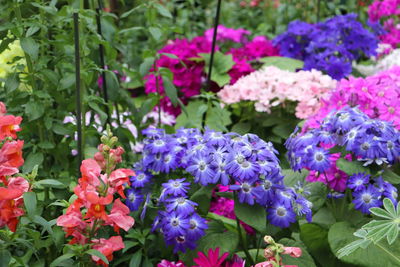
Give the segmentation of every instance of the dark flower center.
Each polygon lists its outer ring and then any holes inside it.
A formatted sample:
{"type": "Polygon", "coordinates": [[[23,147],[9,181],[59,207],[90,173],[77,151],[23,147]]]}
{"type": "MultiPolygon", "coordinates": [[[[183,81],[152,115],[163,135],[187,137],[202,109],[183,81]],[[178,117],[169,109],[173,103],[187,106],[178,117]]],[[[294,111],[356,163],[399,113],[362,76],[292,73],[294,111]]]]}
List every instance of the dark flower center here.
{"type": "Polygon", "coordinates": [[[197,228],[197,222],[193,220],[190,220],[190,229],[192,229],[192,230],[197,228]]]}
{"type": "Polygon", "coordinates": [[[265,190],[269,190],[271,188],[272,184],[272,182],[268,180],[265,180],[263,185],[265,190]]]}
{"type": "Polygon", "coordinates": [[[251,187],[250,186],[249,184],[245,183],[243,185],[242,183],[242,188],[243,192],[247,193],[250,192],[251,187]]]}
{"type": "Polygon", "coordinates": [[[369,149],[370,148],[370,144],[366,142],[361,145],[361,149],[365,150],[365,151],[369,149]]]}
{"type": "Polygon", "coordinates": [[[315,157],[316,160],[320,162],[323,161],[324,157],[325,156],[321,153],[317,153],[315,157]]]}
{"type": "Polygon", "coordinates": [[[137,180],[141,181],[145,179],[145,175],[142,173],[137,176],[137,180]]]}
{"type": "Polygon", "coordinates": [[[177,226],[179,225],[179,220],[177,219],[172,219],[171,224],[171,225],[176,227],[177,226]]]}
{"type": "Polygon", "coordinates": [[[206,166],[205,162],[200,162],[199,165],[199,169],[202,171],[204,171],[206,167],[206,166]]]}

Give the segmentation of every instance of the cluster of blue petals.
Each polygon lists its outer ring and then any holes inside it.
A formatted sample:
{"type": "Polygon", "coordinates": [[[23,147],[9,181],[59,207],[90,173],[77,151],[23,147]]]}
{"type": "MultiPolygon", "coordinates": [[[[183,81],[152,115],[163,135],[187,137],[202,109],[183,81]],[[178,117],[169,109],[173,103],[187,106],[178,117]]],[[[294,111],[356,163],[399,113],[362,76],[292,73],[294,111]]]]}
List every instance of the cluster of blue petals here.
{"type": "Polygon", "coordinates": [[[369,209],[375,207],[381,207],[384,198],[388,198],[392,201],[394,205],[397,205],[397,199],[398,195],[397,190],[393,185],[383,180],[381,176],[373,179],[370,175],[363,173],[358,173],[349,177],[347,183],[347,187],[352,190],[353,202],[355,206],[355,209],[359,210],[363,213],[370,214],[369,209]]]}
{"type": "Polygon", "coordinates": [[[322,173],[330,168],[330,160],[332,156],[330,152],[330,148],[335,147],[343,147],[346,151],[351,152],[356,160],[363,161],[365,166],[374,163],[380,165],[384,163],[391,165],[395,163],[400,154],[400,135],[397,129],[391,123],[377,119],[371,119],[356,107],[346,107],[338,111],[331,112],[323,121],[319,129],[312,129],[304,133],[300,133],[294,132],[286,142],[285,145],[288,150],[288,158],[292,168],[297,171],[303,169],[314,170],[322,173]]]}
{"type": "MultiPolygon", "coordinates": [[[[143,131],[145,137],[142,158],[134,167],[136,175],[131,178],[132,188],[127,190],[127,205],[133,210],[138,209],[144,199],[143,195],[152,190],[146,189],[153,175],[170,174],[176,171],[181,175],[188,177],[193,177],[193,181],[203,186],[211,184],[221,184],[236,192],[239,202],[251,205],[262,205],[267,211],[267,218],[271,224],[281,227],[287,227],[296,220],[296,216],[304,216],[311,222],[311,203],[294,189],[284,185],[277,153],[271,143],[261,140],[257,135],[251,134],[241,135],[234,133],[223,133],[207,129],[204,133],[197,129],[180,129],[174,134],[166,134],[163,129],[150,128],[143,131]]],[[[196,203],[187,199],[187,191],[190,179],[181,179],[171,180],[163,185],[163,190],[158,202],[163,204],[166,210],[161,212],[157,218],[154,229],[159,228],[164,235],[168,244],[174,245],[175,249],[183,251],[187,248],[193,248],[195,241],[203,235],[206,227],[200,216],[195,213],[196,203]],[[188,234],[193,225],[198,225],[196,233],[188,234]],[[182,187],[173,187],[178,182],[182,187]],[[196,220],[196,224],[192,220],[196,220]]]]}
{"type": "Polygon", "coordinates": [[[357,60],[363,56],[375,56],[379,40],[377,35],[368,31],[361,23],[357,21],[357,14],[350,14],[336,16],[325,21],[315,24],[311,24],[297,20],[290,23],[286,32],[282,33],[274,39],[274,44],[279,46],[281,55],[292,58],[299,59],[304,61],[304,69],[308,70],[315,69],[323,71],[335,79],[340,79],[350,74],[352,70],[352,61],[357,60]]]}

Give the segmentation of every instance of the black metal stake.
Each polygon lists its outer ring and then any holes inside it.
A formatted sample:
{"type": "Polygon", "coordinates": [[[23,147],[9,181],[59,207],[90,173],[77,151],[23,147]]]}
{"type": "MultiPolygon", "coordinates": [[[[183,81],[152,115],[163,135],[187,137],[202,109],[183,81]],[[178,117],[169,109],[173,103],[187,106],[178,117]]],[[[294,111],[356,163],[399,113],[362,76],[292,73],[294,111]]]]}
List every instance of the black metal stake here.
{"type": "MultiPolygon", "coordinates": [[[[102,93],[104,100],[106,104],[107,122],[110,126],[111,128],[110,112],[108,104],[108,96],[107,83],[105,69],[105,65],[104,48],[102,44],[99,44],[99,48],[100,62],[102,70],[102,78],[103,82],[102,87],[103,91],[102,93]]],[[[99,0],[99,8],[96,9],[96,13],[97,13],[96,17],[98,34],[102,37],[101,17],[100,14],[101,1],[99,0]]]]}
{"type": "Polygon", "coordinates": [[[212,43],[212,47],[210,57],[210,62],[207,80],[207,89],[210,90],[211,82],[212,69],[213,65],[215,49],[216,44],[217,34],[218,27],[220,14],[221,4],[222,0],[218,0],[216,13],[215,20],[213,36],[212,43]]]}
{"type": "Polygon", "coordinates": [[[75,61],[76,83],[76,112],[77,128],[78,138],[77,143],[77,147],[78,155],[77,153],[78,163],[78,175],[80,172],[80,167],[82,160],[82,124],[81,99],[81,95],[80,72],[80,58],[79,35],[79,16],[76,12],[73,14],[74,24],[74,30],[75,52],[75,61]]]}

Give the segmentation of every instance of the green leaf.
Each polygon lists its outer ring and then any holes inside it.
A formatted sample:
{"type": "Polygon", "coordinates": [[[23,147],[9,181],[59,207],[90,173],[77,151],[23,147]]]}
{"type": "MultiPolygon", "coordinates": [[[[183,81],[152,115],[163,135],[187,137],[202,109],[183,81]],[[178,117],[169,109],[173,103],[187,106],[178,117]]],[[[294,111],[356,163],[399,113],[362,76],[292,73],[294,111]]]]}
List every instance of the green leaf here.
{"type": "Polygon", "coordinates": [[[38,142],[38,147],[39,147],[43,149],[52,149],[56,146],[54,144],[48,141],[44,141],[39,143],[38,142]]]}
{"type": "Polygon", "coordinates": [[[61,91],[62,90],[72,87],[75,83],[75,80],[76,78],[74,73],[65,73],[61,79],[58,86],[57,90],[61,91]]]}
{"type": "Polygon", "coordinates": [[[59,135],[72,135],[74,132],[68,128],[66,127],[62,124],[54,124],[52,127],[53,132],[59,135]]]}
{"type": "Polygon", "coordinates": [[[187,114],[183,113],[182,113],[178,116],[176,120],[175,129],[179,129],[181,127],[192,128],[197,128],[201,129],[202,127],[203,114],[207,111],[208,107],[204,102],[200,100],[195,100],[197,101],[192,101],[186,106],[187,112],[187,114]]]}
{"type": "Polygon", "coordinates": [[[288,238],[284,238],[280,240],[277,242],[287,247],[297,247],[301,248],[302,252],[301,256],[297,258],[290,257],[289,255],[282,255],[282,262],[286,265],[296,265],[299,267],[316,267],[316,265],[311,255],[308,253],[307,248],[302,242],[293,240],[288,238]]]}
{"type": "Polygon", "coordinates": [[[33,38],[29,37],[24,37],[26,38],[21,38],[20,43],[23,50],[34,60],[35,60],[38,58],[39,46],[33,38]]]}
{"type": "Polygon", "coordinates": [[[11,255],[9,251],[4,249],[0,249],[0,267],[6,267],[10,266],[9,264],[11,259],[11,255]]]}
{"type": "Polygon", "coordinates": [[[148,57],[143,60],[144,61],[140,64],[139,68],[139,72],[142,77],[144,77],[149,71],[153,65],[154,63],[154,57],[148,57]]]}
{"type": "Polygon", "coordinates": [[[107,258],[104,254],[99,251],[95,249],[91,249],[85,252],[85,254],[86,254],[100,258],[104,263],[109,264],[109,262],[107,258]]]}
{"type": "Polygon", "coordinates": [[[108,70],[106,70],[106,75],[105,73],[109,99],[111,101],[115,101],[118,99],[119,95],[119,91],[120,87],[117,75],[112,71],[108,70]]]}
{"type": "Polygon", "coordinates": [[[37,203],[36,194],[33,192],[25,192],[23,196],[24,202],[25,207],[27,211],[29,217],[34,218],[37,208],[37,203]]]}
{"type": "Polygon", "coordinates": [[[88,103],[89,107],[91,107],[99,116],[100,117],[100,121],[104,124],[107,119],[108,116],[106,112],[105,112],[100,108],[96,102],[90,101],[88,103]]]}
{"type": "Polygon", "coordinates": [[[122,251],[122,253],[125,253],[127,251],[131,248],[139,244],[138,242],[134,241],[124,241],[124,247],[122,251]]]}
{"type": "Polygon", "coordinates": [[[162,78],[165,91],[166,94],[171,101],[174,107],[176,107],[178,103],[178,99],[177,90],[175,86],[173,84],[171,80],[167,77],[163,76],[162,78]]]}
{"type": "Polygon", "coordinates": [[[163,5],[156,3],[154,3],[154,5],[156,8],[159,14],[165,17],[170,18],[172,19],[172,15],[169,11],[169,10],[164,7],[163,5]]]}
{"type": "Polygon", "coordinates": [[[140,250],[138,251],[132,255],[132,256],[129,263],[129,267],[133,267],[140,266],[140,264],[142,260],[142,251],[140,250]]]}
{"type": "Polygon", "coordinates": [[[324,204],[326,202],[328,190],[326,185],[320,182],[312,182],[314,183],[307,184],[306,188],[310,191],[311,195],[307,199],[313,203],[313,210],[317,210],[321,208],[324,204]]]}
{"type": "Polygon", "coordinates": [[[68,254],[65,254],[55,259],[50,265],[50,267],[54,267],[59,266],[65,261],[75,256],[75,255],[71,253],[66,253],[68,254]]]}
{"type": "MultiPolygon", "coordinates": [[[[342,261],[359,266],[371,267],[382,266],[398,266],[400,258],[400,243],[398,239],[395,244],[391,246],[382,242],[377,246],[371,243],[359,241],[350,245],[356,248],[352,254],[348,255],[341,250],[342,261]],[[358,248],[363,246],[365,249],[358,248]],[[384,251],[390,251],[390,254],[384,251]]],[[[339,222],[334,224],[329,231],[328,238],[330,246],[335,255],[339,256],[339,250],[355,240],[360,240],[352,234],[357,230],[347,222],[339,222]]]]}
{"type": "Polygon", "coordinates": [[[226,109],[221,108],[221,107],[217,105],[213,107],[208,109],[206,115],[205,125],[214,130],[219,131],[227,132],[228,131],[226,127],[228,125],[232,122],[231,121],[230,117],[231,113],[226,109]]]}
{"type": "Polygon", "coordinates": [[[156,41],[158,42],[160,39],[162,35],[162,32],[160,28],[156,27],[149,27],[149,31],[151,35],[155,40],[156,41]]]}
{"type": "Polygon", "coordinates": [[[30,122],[39,118],[43,115],[45,110],[43,105],[38,103],[39,102],[28,102],[25,107],[25,112],[27,115],[29,119],[30,122]]]}
{"type": "Polygon", "coordinates": [[[399,232],[399,226],[396,224],[392,224],[390,228],[387,232],[386,234],[388,243],[391,245],[395,242],[398,236],[399,232]]]}
{"type": "Polygon", "coordinates": [[[24,164],[22,168],[22,169],[24,173],[28,173],[32,171],[35,165],[41,165],[44,159],[43,153],[39,152],[35,153],[30,153],[25,160],[24,164]]]}
{"type": "MultiPolygon", "coordinates": [[[[219,221],[224,224],[224,226],[227,230],[238,233],[237,227],[237,223],[236,220],[230,219],[220,215],[210,212],[207,213],[207,218],[210,219],[214,220],[219,221]]],[[[245,229],[241,226],[240,225],[242,233],[244,233],[245,229]]]]}
{"type": "Polygon", "coordinates": [[[381,176],[386,181],[392,184],[400,184],[400,176],[395,173],[392,171],[388,169],[385,169],[381,176]]]}
{"type": "Polygon", "coordinates": [[[125,18],[129,16],[137,10],[142,7],[142,3],[141,5],[139,5],[132,9],[124,13],[120,16],[121,19],[125,18]]]}
{"type": "Polygon", "coordinates": [[[42,226],[49,234],[53,234],[53,233],[50,223],[42,217],[37,215],[35,215],[33,219],[33,223],[34,222],[42,226]]]}
{"type": "Polygon", "coordinates": [[[213,192],[214,187],[213,185],[209,185],[207,186],[203,186],[199,189],[192,195],[190,199],[198,204],[198,209],[202,215],[203,214],[206,215],[209,209],[212,195],[212,190],[213,192]]]}
{"type": "Polygon", "coordinates": [[[17,73],[12,73],[7,76],[5,83],[5,87],[9,94],[10,93],[12,92],[19,87],[20,81],[19,83],[19,78],[17,73]]]}
{"type": "Polygon", "coordinates": [[[235,213],[238,218],[245,223],[249,225],[261,233],[266,233],[266,223],[267,225],[266,217],[266,213],[265,208],[259,205],[249,205],[244,203],[240,203],[237,198],[235,201],[234,208],[235,213]]]}
{"type": "MultiPolygon", "coordinates": [[[[226,55],[219,51],[217,51],[214,55],[214,60],[212,68],[211,80],[215,82],[221,87],[222,87],[230,81],[230,77],[228,73],[229,70],[233,67],[235,63],[231,54],[226,55]]],[[[206,64],[205,65],[205,71],[208,73],[210,62],[210,54],[208,53],[200,53],[199,55],[203,57],[206,64]]]]}
{"type": "Polygon", "coordinates": [[[229,252],[229,253],[233,253],[237,248],[239,240],[239,238],[237,234],[229,231],[222,233],[214,233],[205,235],[199,242],[199,245],[202,249],[202,251],[207,251],[211,248],[214,249],[217,247],[221,248],[220,249],[220,253],[229,252]]]}
{"type": "Polygon", "coordinates": [[[299,171],[301,172],[296,172],[291,169],[284,169],[283,168],[282,173],[284,177],[284,184],[287,186],[291,187],[295,186],[298,182],[304,183],[306,177],[308,176],[309,172],[310,171],[304,170],[299,171]]]}
{"type": "Polygon", "coordinates": [[[239,134],[243,135],[249,132],[251,128],[251,124],[250,123],[240,122],[232,126],[231,132],[235,132],[239,134]]]}
{"type": "Polygon", "coordinates": [[[302,69],[304,65],[304,62],[299,60],[285,57],[264,57],[266,58],[261,58],[259,61],[263,63],[263,67],[268,66],[274,66],[280,69],[294,72],[298,69],[302,69]]]}
{"type": "Polygon", "coordinates": [[[349,161],[345,159],[341,158],[339,158],[336,162],[337,167],[341,170],[345,172],[346,174],[351,175],[358,173],[364,173],[369,174],[369,172],[368,168],[364,167],[359,161],[349,161]]]}
{"type": "Polygon", "coordinates": [[[59,188],[66,188],[66,186],[64,184],[57,180],[53,179],[45,179],[34,182],[36,183],[34,184],[46,187],[59,188]]]}

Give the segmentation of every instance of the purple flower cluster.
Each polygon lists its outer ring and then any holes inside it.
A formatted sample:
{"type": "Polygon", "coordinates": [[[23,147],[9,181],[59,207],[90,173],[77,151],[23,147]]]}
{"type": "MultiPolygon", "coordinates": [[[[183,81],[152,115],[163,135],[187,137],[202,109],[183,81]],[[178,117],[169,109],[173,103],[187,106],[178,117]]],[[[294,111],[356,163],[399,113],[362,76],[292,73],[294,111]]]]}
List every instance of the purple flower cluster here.
{"type": "Polygon", "coordinates": [[[397,189],[391,184],[385,181],[380,177],[373,179],[368,175],[364,173],[357,173],[350,177],[347,183],[347,187],[352,190],[353,200],[356,209],[366,214],[370,214],[369,209],[373,207],[382,207],[382,200],[385,198],[389,198],[396,206],[397,200],[397,189]]]}
{"type": "Polygon", "coordinates": [[[357,21],[357,14],[349,14],[336,16],[325,21],[315,24],[311,24],[297,20],[290,23],[287,31],[278,36],[274,39],[274,43],[280,47],[280,51],[283,56],[299,59],[304,61],[304,69],[308,70],[313,69],[324,71],[335,79],[340,79],[350,74],[352,70],[352,61],[357,60],[363,56],[369,57],[375,55],[378,44],[378,38],[372,33],[365,29],[361,23],[357,21]]]}
{"type": "Polygon", "coordinates": [[[377,119],[371,119],[356,108],[346,107],[340,110],[331,112],[324,120],[319,129],[312,129],[305,133],[301,134],[293,133],[285,144],[288,150],[288,156],[291,166],[295,170],[300,170],[304,168],[317,171],[323,174],[330,166],[330,161],[334,158],[336,153],[330,154],[329,149],[335,146],[343,146],[347,151],[352,152],[356,159],[360,161],[365,161],[364,165],[368,165],[374,162],[379,165],[383,163],[394,164],[397,158],[400,154],[399,132],[395,129],[391,123],[377,119]]]}
{"type": "Polygon", "coordinates": [[[196,248],[196,242],[205,234],[204,230],[208,227],[205,219],[198,215],[195,211],[197,204],[194,202],[188,199],[187,193],[190,183],[185,182],[185,177],[181,179],[169,180],[168,182],[162,184],[163,189],[159,199],[162,204],[164,204],[165,210],[157,212],[159,213],[154,222],[152,230],[161,229],[161,232],[164,236],[167,245],[173,245],[175,254],[179,251],[185,252],[187,248],[192,249],[196,248]]]}
{"type": "MultiPolygon", "coordinates": [[[[266,208],[268,213],[267,218],[271,224],[281,227],[287,227],[296,220],[296,216],[306,216],[307,220],[311,221],[311,203],[303,196],[299,194],[292,188],[285,187],[276,151],[271,144],[264,141],[254,134],[247,134],[243,136],[235,133],[229,133],[225,134],[207,129],[203,134],[197,129],[180,129],[174,134],[167,134],[161,129],[148,128],[142,132],[146,137],[144,141],[143,157],[136,167],[137,177],[146,174],[170,173],[174,171],[180,171],[191,175],[195,183],[205,186],[211,184],[221,184],[227,186],[237,194],[239,202],[251,205],[259,204],[266,208]]],[[[167,213],[161,212],[157,223],[166,237],[167,243],[175,245],[175,250],[183,250],[187,247],[192,248],[193,237],[182,239],[182,235],[172,237],[167,231],[171,224],[165,223],[163,217],[170,218],[170,214],[174,214],[181,219],[191,215],[196,204],[186,198],[188,183],[182,180],[171,180],[162,186],[164,187],[160,201],[165,204],[167,213]],[[177,193],[174,188],[176,182],[182,185],[177,193]],[[176,204],[177,199],[185,204],[185,208],[176,204]]],[[[133,187],[140,182],[133,181],[133,187]]]]}

